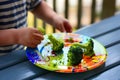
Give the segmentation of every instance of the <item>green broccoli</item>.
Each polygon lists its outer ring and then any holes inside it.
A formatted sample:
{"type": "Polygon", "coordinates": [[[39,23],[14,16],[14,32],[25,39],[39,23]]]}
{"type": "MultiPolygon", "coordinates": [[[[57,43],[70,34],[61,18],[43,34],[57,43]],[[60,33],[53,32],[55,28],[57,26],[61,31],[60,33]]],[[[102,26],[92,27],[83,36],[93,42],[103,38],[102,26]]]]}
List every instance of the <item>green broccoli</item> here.
{"type": "Polygon", "coordinates": [[[53,51],[57,52],[61,52],[63,47],[64,47],[64,44],[62,40],[60,39],[56,39],[53,35],[49,35],[48,38],[53,45],[52,50],[53,48],[53,51]]]}
{"type": "Polygon", "coordinates": [[[83,52],[81,46],[80,48],[79,44],[75,43],[73,43],[70,48],[70,50],[69,50],[67,55],[68,59],[68,63],[67,64],[68,66],[77,65],[81,62],[83,56],[83,52]]]}
{"type": "Polygon", "coordinates": [[[43,34],[45,35],[45,29],[41,27],[36,28],[39,30],[37,31],[39,31],[43,34]]]}
{"type": "Polygon", "coordinates": [[[91,56],[90,57],[94,55],[94,49],[93,51],[94,44],[92,40],[93,39],[88,39],[88,41],[87,42],[82,44],[82,43],[77,42],[73,43],[70,47],[70,49],[67,55],[68,59],[68,65],[67,63],[68,66],[75,65],[79,64],[81,61],[83,57],[83,54],[87,56],[91,56]]]}
{"type": "Polygon", "coordinates": [[[94,44],[92,40],[93,39],[89,39],[87,43],[84,44],[84,49],[85,47],[84,54],[88,56],[93,56],[94,54],[94,52],[93,47],[94,49],[94,44]]]}
{"type": "Polygon", "coordinates": [[[83,49],[84,55],[89,56],[93,56],[94,54],[94,49],[93,51],[94,45],[93,40],[92,39],[88,39],[87,43],[83,43],[83,44],[77,42],[77,43],[79,46],[80,47],[83,49]]]}

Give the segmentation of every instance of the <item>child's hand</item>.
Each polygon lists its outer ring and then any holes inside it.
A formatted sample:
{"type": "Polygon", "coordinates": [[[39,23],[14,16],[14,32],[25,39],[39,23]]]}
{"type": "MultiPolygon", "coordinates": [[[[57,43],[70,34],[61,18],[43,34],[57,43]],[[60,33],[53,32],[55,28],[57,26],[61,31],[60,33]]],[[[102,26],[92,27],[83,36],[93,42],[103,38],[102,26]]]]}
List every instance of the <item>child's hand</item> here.
{"type": "Polygon", "coordinates": [[[18,29],[18,38],[17,36],[18,40],[18,44],[21,44],[25,46],[34,48],[35,47],[41,42],[42,39],[43,41],[43,37],[42,33],[40,33],[37,29],[33,28],[22,28],[18,29]]]}
{"type": "Polygon", "coordinates": [[[54,27],[62,32],[72,32],[72,28],[70,24],[67,19],[64,18],[60,16],[55,16],[53,19],[53,25],[54,27]]]}

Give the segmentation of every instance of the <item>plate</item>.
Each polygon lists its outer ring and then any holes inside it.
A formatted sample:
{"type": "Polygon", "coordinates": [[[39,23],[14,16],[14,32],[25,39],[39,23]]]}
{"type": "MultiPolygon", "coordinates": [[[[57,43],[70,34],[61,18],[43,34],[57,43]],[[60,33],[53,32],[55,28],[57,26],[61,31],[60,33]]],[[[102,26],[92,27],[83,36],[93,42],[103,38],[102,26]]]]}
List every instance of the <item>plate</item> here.
{"type": "Polygon", "coordinates": [[[44,36],[44,40],[42,40],[40,44],[38,44],[36,48],[31,48],[27,47],[26,50],[26,54],[30,62],[31,62],[35,65],[39,67],[47,70],[52,71],[63,73],[72,73],[85,72],[96,68],[102,65],[106,60],[107,56],[107,52],[104,46],[94,39],[84,35],[71,33],[56,33],[52,34],[55,38],[60,39],[62,39],[64,42],[64,46],[62,50],[62,53],[61,54],[65,55],[63,56],[62,57],[63,61],[61,61],[65,63],[64,64],[62,63],[63,64],[60,63],[61,59],[61,55],[56,55],[55,54],[53,50],[52,49],[52,43],[51,45],[49,38],[48,40],[48,35],[46,35],[44,36]],[[75,42],[85,43],[89,40],[87,39],[92,39],[92,40],[94,44],[94,48],[93,49],[94,51],[94,55],[90,57],[90,56],[83,55],[81,62],[79,64],[72,66],[68,66],[67,63],[67,55],[70,48],[69,48],[71,44],[73,44],[75,42]],[[74,40],[71,42],[67,40],[69,40],[72,38],[74,40]]]}

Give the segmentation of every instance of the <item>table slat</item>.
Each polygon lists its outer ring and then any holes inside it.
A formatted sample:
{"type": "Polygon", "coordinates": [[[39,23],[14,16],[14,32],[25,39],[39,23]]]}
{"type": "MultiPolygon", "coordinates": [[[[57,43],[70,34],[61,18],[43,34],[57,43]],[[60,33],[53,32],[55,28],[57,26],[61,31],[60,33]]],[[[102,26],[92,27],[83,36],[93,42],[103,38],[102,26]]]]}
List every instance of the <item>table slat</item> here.
{"type": "Polygon", "coordinates": [[[26,55],[24,50],[19,50],[21,51],[16,51],[9,53],[6,55],[0,56],[0,70],[1,70],[8,67],[16,64],[24,61],[27,60],[26,55]]]}
{"type": "Polygon", "coordinates": [[[116,16],[106,19],[98,23],[93,24],[88,26],[89,27],[85,27],[76,31],[75,33],[86,35],[91,37],[95,37],[103,35],[109,32],[111,32],[115,30],[120,29],[120,15],[116,15],[116,16]]]}
{"type": "Polygon", "coordinates": [[[26,79],[31,80],[28,78],[30,78],[36,75],[37,77],[37,74],[42,75],[47,73],[48,71],[37,67],[33,65],[33,64],[28,61],[21,63],[14,66],[12,66],[3,70],[0,71],[0,80],[9,80],[7,79],[12,80],[21,80],[26,79]]]}
{"type": "Polygon", "coordinates": [[[107,80],[120,80],[120,73],[119,75],[120,71],[120,65],[116,66],[116,67],[104,72],[100,74],[95,76],[95,77],[88,79],[89,80],[104,80],[102,79],[107,80]]]}
{"type": "Polygon", "coordinates": [[[101,43],[107,47],[112,44],[116,43],[116,42],[120,43],[120,34],[119,36],[120,32],[120,29],[117,30],[112,32],[108,34],[106,34],[97,38],[94,38],[97,40],[101,43]]]}

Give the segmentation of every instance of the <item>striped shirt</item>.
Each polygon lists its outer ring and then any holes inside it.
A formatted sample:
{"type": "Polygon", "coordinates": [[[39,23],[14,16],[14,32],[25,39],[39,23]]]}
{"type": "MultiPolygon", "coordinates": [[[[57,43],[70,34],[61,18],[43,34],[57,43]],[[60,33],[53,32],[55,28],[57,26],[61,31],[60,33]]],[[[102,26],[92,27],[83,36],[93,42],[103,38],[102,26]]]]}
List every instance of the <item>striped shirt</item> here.
{"type": "MultiPolygon", "coordinates": [[[[12,28],[16,28],[25,27],[27,26],[27,12],[30,10],[34,9],[41,1],[42,0],[0,0],[0,30],[8,29],[12,28]]],[[[23,49],[23,46],[21,45],[19,45],[15,44],[17,45],[2,46],[0,46],[0,54],[2,53],[6,53],[10,52],[14,50],[23,49]]],[[[6,37],[7,39],[7,36],[6,37]]]]}

